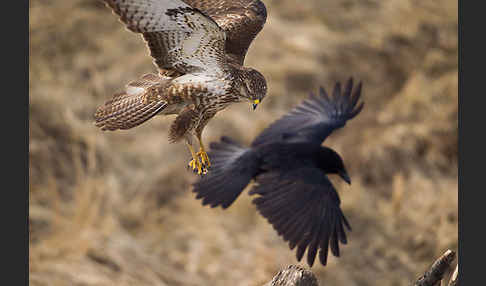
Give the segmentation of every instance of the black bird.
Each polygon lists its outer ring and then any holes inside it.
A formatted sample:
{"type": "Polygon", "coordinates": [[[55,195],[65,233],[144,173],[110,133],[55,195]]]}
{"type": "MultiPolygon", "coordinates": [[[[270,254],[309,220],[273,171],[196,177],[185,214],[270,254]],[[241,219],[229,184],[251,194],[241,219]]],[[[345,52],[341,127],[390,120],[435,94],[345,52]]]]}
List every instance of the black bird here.
{"type": "Polygon", "coordinates": [[[212,142],[210,154],[213,164],[209,173],[194,184],[194,190],[197,199],[202,199],[202,205],[229,207],[253,178],[257,182],[248,194],[259,196],[252,200],[258,210],[289,245],[290,249],[297,247],[296,257],[299,262],[307,248],[307,264],[312,267],[319,249],[319,261],[326,266],[329,245],[334,256],[339,257],[339,242],[346,245],[347,241],[344,226],[352,230],[341,209],[339,196],[326,174],[337,174],[350,185],[351,181],[340,156],[332,149],[320,145],[335,129],[343,127],[347,121],[355,117],[362,110],[364,102],[357,104],[361,94],[361,82],[352,93],[353,81],[350,77],[342,93],[340,82],[336,83],[331,98],[321,86],[318,97],[311,93],[309,98],[264,130],[253,142],[249,148],[244,147],[227,137],[222,137],[220,142],[212,142]]]}

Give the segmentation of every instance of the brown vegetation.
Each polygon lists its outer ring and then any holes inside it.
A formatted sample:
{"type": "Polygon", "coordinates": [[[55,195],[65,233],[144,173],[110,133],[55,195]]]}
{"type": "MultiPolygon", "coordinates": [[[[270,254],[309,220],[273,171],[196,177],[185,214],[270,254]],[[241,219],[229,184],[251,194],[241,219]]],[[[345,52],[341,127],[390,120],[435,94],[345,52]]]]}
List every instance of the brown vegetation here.
{"type": "MultiPolygon", "coordinates": [[[[93,125],[93,114],[96,108],[131,80],[154,69],[141,37],[127,31],[99,0],[31,0],[30,5],[30,134],[29,147],[30,169],[30,285],[235,285],[263,285],[281,269],[296,262],[294,254],[266,221],[258,215],[246,193],[227,210],[204,208],[191,192],[190,185],[197,178],[185,168],[190,156],[183,144],[168,144],[167,130],[173,118],[156,118],[130,131],[102,132],[93,125]]],[[[247,144],[265,127],[323,84],[329,90],[336,80],[344,81],[350,76],[363,81],[364,111],[332,136],[325,142],[343,156],[353,182],[350,187],[333,179],[341,196],[343,209],[353,228],[339,258],[331,257],[326,268],[316,265],[312,269],[321,285],[407,285],[446,249],[457,250],[458,233],[457,192],[457,120],[458,94],[457,1],[377,0],[356,1],[288,0],[264,0],[268,10],[267,23],[250,48],[246,63],[262,72],[267,78],[269,89],[268,96],[254,113],[246,103],[237,104],[218,114],[205,130],[204,141],[211,142],[225,134],[247,144]]]]}

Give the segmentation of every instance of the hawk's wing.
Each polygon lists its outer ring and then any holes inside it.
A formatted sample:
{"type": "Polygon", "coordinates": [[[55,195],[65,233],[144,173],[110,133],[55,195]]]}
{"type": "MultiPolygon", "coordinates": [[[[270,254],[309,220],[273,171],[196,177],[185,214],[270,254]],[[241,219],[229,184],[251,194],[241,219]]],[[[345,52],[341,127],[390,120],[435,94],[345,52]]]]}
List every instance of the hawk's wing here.
{"type": "Polygon", "coordinates": [[[320,87],[320,95],[316,96],[311,93],[310,97],[281,118],[262,131],[252,143],[252,146],[283,140],[290,142],[310,142],[320,145],[335,129],[343,127],[347,121],[353,118],[363,109],[363,102],[356,106],[361,94],[361,83],[359,83],[357,88],[352,93],[353,82],[350,78],[343,93],[341,95],[341,86],[338,81],[334,88],[332,97],[328,96],[324,88],[320,87]]]}
{"type": "Polygon", "coordinates": [[[266,8],[263,2],[259,0],[182,0],[186,3],[193,7],[198,9],[215,20],[222,29],[225,30],[227,36],[226,43],[226,54],[241,65],[243,65],[247,50],[253,40],[263,27],[266,21],[267,13],[266,8]]]}
{"type": "Polygon", "coordinates": [[[191,73],[203,71],[207,73],[215,73],[221,70],[225,62],[224,48],[226,33],[218,26],[216,22],[198,10],[179,0],[104,0],[120,18],[130,31],[141,33],[146,41],[155,64],[162,69],[175,70],[181,73],[191,73]]]}
{"type": "Polygon", "coordinates": [[[338,194],[329,180],[319,169],[310,167],[300,167],[284,172],[274,172],[261,174],[256,180],[258,184],[249,193],[260,195],[253,200],[258,210],[268,221],[283,239],[289,242],[290,249],[297,247],[296,257],[299,262],[307,248],[307,260],[309,267],[313,265],[318,250],[319,259],[323,265],[326,265],[329,245],[334,256],[339,257],[339,242],[346,245],[347,239],[344,226],[351,230],[350,226],[340,208],[340,200],[338,194]]]}

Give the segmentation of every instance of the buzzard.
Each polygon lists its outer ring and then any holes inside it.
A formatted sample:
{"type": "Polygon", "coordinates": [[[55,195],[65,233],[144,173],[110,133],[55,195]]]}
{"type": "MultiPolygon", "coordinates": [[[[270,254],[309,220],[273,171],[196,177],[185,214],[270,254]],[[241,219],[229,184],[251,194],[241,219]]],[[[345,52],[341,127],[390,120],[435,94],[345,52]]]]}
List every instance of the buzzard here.
{"type": "Polygon", "coordinates": [[[127,84],[125,90],[116,94],[95,111],[95,124],[103,130],[129,129],[139,125],[156,115],[177,115],[169,129],[169,142],[176,142],[184,138],[192,156],[189,166],[199,174],[205,173],[211,164],[201,138],[204,127],[215,114],[232,103],[248,100],[255,109],[265,96],[267,91],[266,81],[263,75],[254,69],[243,66],[245,56],[251,42],[262,28],[266,20],[266,9],[263,3],[258,0],[115,0],[104,0],[130,31],[141,34],[147,45],[159,74],[147,74],[138,79],[127,84]],[[192,145],[194,136],[199,140],[199,151],[196,153],[192,145]]]}
{"type": "Polygon", "coordinates": [[[353,93],[353,82],[350,78],[342,93],[340,82],[336,83],[332,96],[328,96],[324,88],[320,88],[319,96],[311,95],[308,99],[265,129],[252,143],[250,147],[244,147],[227,137],[222,137],[221,141],[210,145],[213,164],[211,172],[194,183],[193,191],[198,199],[202,199],[202,205],[226,208],[232,204],[253,178],[256,183],[248,194],[259,196],[252,200],[259,212],[288,243],[291,250],[297,247],[296,257],[299,262],[307,249],[307,263],[312,268],[317,254],[322,265],[326,265],[329,245],[334,256],[340,256],[339,243],[347,244],[345,229],[352,230],[340,207],[340,197],[326,174],[337,174],[350,185],[351,182],[340,155],[332,149],[320,145],[335,129],[343,127],[347,121],[359,114],[363,107],[363,102],[357,105],[361,95],[361,82],[353,93]]]}

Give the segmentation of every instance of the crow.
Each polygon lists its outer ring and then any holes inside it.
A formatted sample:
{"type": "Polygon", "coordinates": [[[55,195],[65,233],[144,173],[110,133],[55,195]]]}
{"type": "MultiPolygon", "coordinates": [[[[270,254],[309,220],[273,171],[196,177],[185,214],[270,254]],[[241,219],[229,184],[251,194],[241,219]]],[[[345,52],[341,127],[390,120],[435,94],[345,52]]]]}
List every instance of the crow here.
{"type": "Polygon", "coordinates": [[[363,102],[357,105],[361,95],[361,81],[353,92],[353,79],[350,77],[342,93],[340,81],[335,84],[332,96],[328,95],[324,88],[320,87],[318,96],[312,93],[306,100],[261,132],[249,147],[243,147],[231,138],[223,136],[219,142],[210,143],[213,164],[209,173],[193,184],[193,191],[197,194],[195,199],[202,199],[202,204],[214,207],[221,206],[224,210],[232,204],[253,178],[255,182],[249,194],[258,196],[252,200],[258,211],[288,243],[291,250],[297,247],[296,258],[300,262],[307,248],[307,263],[312,268],[318,251],[319,259],[322,265],[326,265],[329,245],[334,256],[340,257],[339,242],[346,245],[347,239],[344,226],[351,232],[351,227],[340,207],[340,197],[326,174],[337,174],[347,183],[352,184],[340,154],[330,148],[321,146],[322,142],[336,129],[343,127],[347,121],[359,114],[364,106],[363,102]]]}

